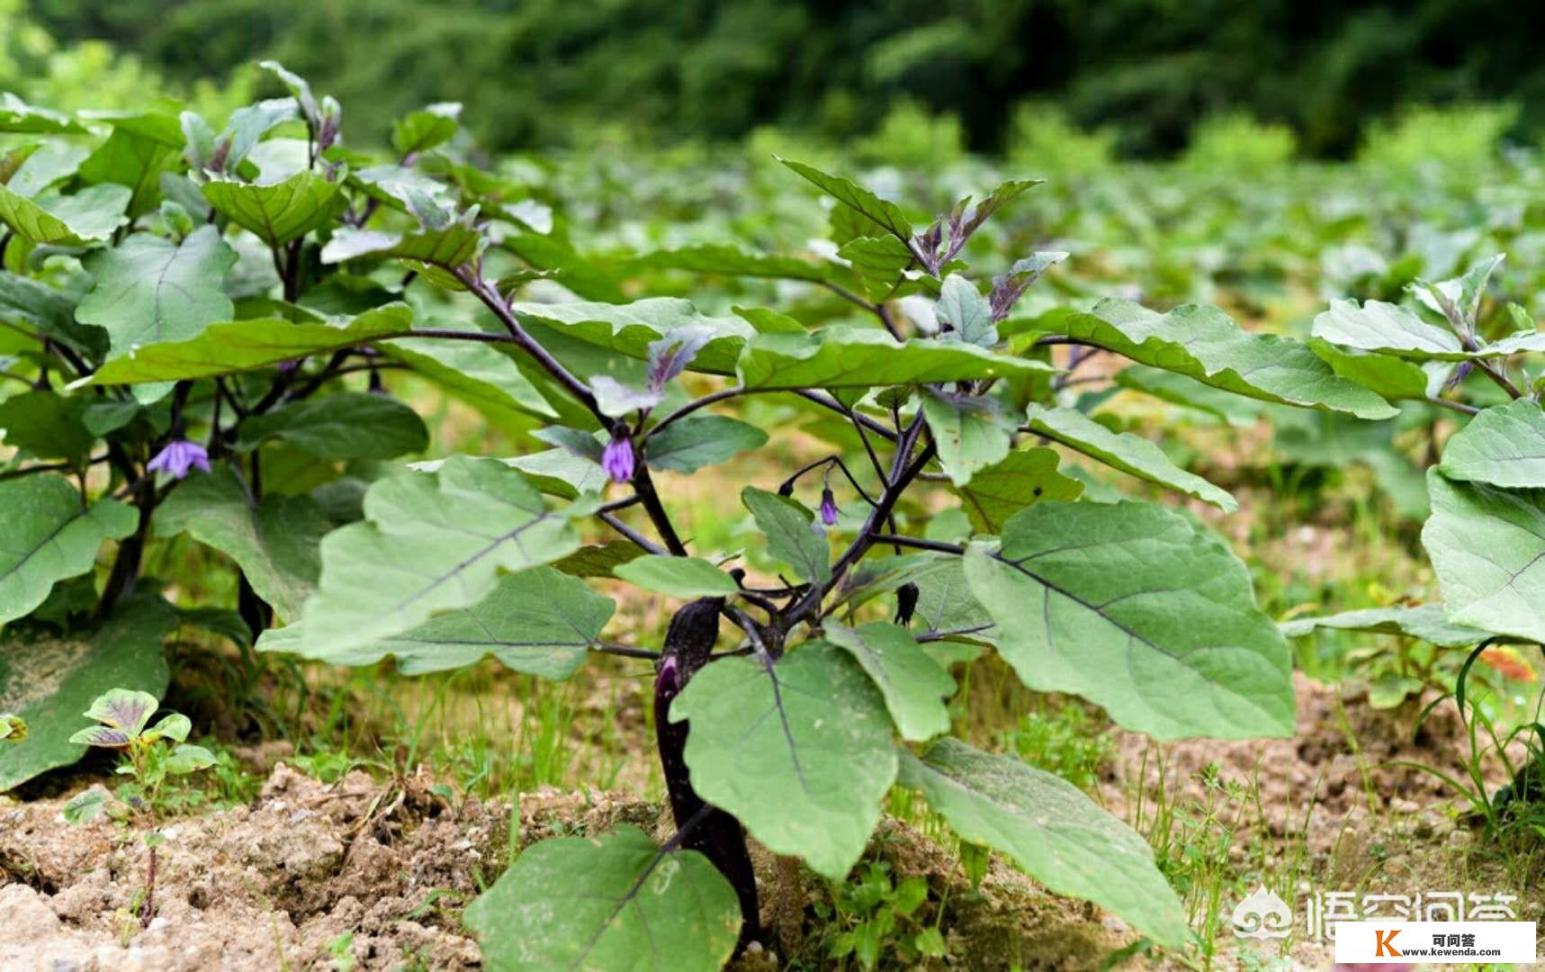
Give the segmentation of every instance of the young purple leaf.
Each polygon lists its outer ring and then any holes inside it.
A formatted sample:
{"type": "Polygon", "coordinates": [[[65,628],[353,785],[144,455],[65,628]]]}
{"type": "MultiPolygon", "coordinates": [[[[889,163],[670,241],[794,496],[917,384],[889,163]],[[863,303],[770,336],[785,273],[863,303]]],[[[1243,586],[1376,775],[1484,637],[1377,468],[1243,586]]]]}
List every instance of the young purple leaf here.
{"type": "Polygon", "coordinates": [[[152,472],[166,472],[176,479],[184,479],[190,470],[196,468],[205,473],[209,473],[211,469],[206,448],[196,443],[182,439],[173,439],[147,464],[147,469],[152,472]]]}
{"type": "Polygon", "coordinates": [[[829,487],[824,487],[822,491],[819,512],[822,523],[829,527],[836,524],[838,517],[838,511],[833,492],[829,487]]]}
{"type": "Polygon", "coordinates": [[[73,734],[68,741],[73,744],[102,748],[127,748],[134,738],[122,729],[105,726],[93,726],[73,734]]]}
{"type": "Polygon", "coordinates": [[[601,465],[613,482],[620,483],[629,481],[633,476],[635,468],[635,458],[631,440],[624,435],[619,436],[615,435],[602,452],[601,465]]]}

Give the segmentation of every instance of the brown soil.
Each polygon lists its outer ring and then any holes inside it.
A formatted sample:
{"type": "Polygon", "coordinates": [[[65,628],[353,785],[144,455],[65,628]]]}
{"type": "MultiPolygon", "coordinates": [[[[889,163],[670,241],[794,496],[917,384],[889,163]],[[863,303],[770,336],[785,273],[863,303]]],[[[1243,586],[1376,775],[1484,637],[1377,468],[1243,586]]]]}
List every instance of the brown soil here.
{"type": "MultiPolygon", "coordinates": [[[[510,811],[507,803],[444,799],[424,775],[382,782],[356,772],[329,786],[279,764],[252,806],[176,819],[166,825],[158,863],[154,919],[144,928],[130,912],[145,883],[146,849],[108,820],[71,827],[59,814],[70,792],[0,805],[0,970],[202,970],[480,968],[477,946],[459,927],[460,908],[501,872],[510,855],[510,811]]],[[[1449,807],[1453,795],[1428,775],[1387,765],[1404,758],[1453,772],[1463,760],[1463,733],[1453,710],[1440,707],[1420,734],[1413,734],[1414,711],[1379,713],[1331,688],[1299,680],[1299,732],[1293,740],[1234,743],[1191,741],[1157,746],[1144,738],[1122,734],[1112,774],[1100,794],[1111,810],[1131,820],[1140,783],[1151,806],[1161,763],[1170,806],[1205,804],[1221,782],[1238,781],[1259,790],[1259,819],[1240,821],[1255,847],[1238,855],[1241,871],[1279,871],[1291,861],[1320,889],[1416,889],[1450,883],[1472,835],[1449,807]]],[[[972,888],[951,852],[901,822],[886,819],[871,845],[868,859],[888,861],[895,876],[924,875],[931,892],[917,918],[942,925],[953,958],[924,967],[983,970],[1093,970],[1137,937],[1119,921],[1088,905],[1054,897],[995,858],[982,885],[972,888]]],[[[743,971],[776,968],[772,954],[794,957],[802,969],[825,967],[819,913],[829,896],[825,885],[763,852],[756,854],[768,949],[739,963],[743,971]]],[[[551,836],[601,832],[626,821],[665,837],[669,823],[657,805],[598,791],[563,793],[549,790],[521,796],[516,846],[551,836]]],[[[1294,968],[1329,968],[1326,950],[1303,944],[1293,950],[1294,968]]],[[[1120,968],[1180,968],[1136,957],[1120,968]]],[[[1227,953],[1213,967],[1241,967],[1227,953]]],[[[1478,888],[1495,874],[1454,886],[1478,888]]]]}

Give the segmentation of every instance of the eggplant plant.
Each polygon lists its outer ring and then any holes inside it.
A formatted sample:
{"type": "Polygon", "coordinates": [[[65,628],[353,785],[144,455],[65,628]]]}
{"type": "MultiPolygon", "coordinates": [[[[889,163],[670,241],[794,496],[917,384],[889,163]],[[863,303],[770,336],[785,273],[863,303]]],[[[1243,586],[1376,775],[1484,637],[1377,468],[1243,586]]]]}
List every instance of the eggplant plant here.
{"type": "MultiPolygon", "coordinates": [[[[109,687],[162,695],[169,677],[162,644],[181,626],[200,625],[231,639],[251,665],[269,651],[347,666],[392,659],[406,674],[459,668],[490,656],[517,672],[566,679],[595,654],[653,668],[659,753],[677,830],[662,843],[638,829],[534,844],[465,913],[493,969],[715,969],[764,932],[748,840],[839,880],[860,860],[893,786],[917,791],[964,841],[992,848],[1052,891],[1096,902],[1166,948],[1188,944],[1187,918],[1141,837],[1061,778],[951,738],[952,662],[994,651],[1031,690],[1077,694],[1154,739],[1289,736],[1295,724],[1289,653],[1276,625],[1257,608],[1246,567],[1194,516],[1161,503],[1086,497],[1084,461],[1231,513],[1233,496],[1175,463],[1155,442],[1102,421],[1100,396],[1079,395],[1077,371],[1122,360],[1204,392],[1381,420],[1397,412],[1376,389],[1300,341],[1243,331],[1219,309],[1195,304],[1159,311],[1120,299],[1020,313],[1021,297],[1066,254],[1042,251],[984,269],[966,259],[979,230],[1036,183],[1010,180],[931,219],[848,180],[790,160],[790,188],[830,198],[829,240],[803,254],[764,254],[715,243],[604,261],[578,252],[566,217],[514,175],[469,163],[453,106],[437,105],[401,119],[386,160],[344,141],[341,107],[274,63],[267,65],[291,93],[238,110],[219,128],[172,105],[75,117],[6,100],[0,173],[0,354],[8,355],[0,417],[10,455],[0,477],[0,705],[32,728],[21,744],[0,748],[0,791],[81,756],[73,717],[109,687]],[[681,297],[637,296],[653,274],[774,279],[797,303],[707,311],[681,297]],[[745,517],[729,540],[697,541],[670,483],[709,470],[737,489],[745,517]],[[427,385],[475,410],[512,455],[457,455],[414,410],[427,385]],[[677,605],[662,645],[609,631],[617,584],[631,584],[677,605]],[[176,571],[195,546],[205,569],[176,571]]],[[[1470,502],[1496,507],[1498,530],[1525,516],[1526,500],[1445,477],[1439,516],[1470,518],[1470,502]]],[[[1512,598],[1508,619],[1539,610],[1512,598]]]]}
{"type": "MultiPolygon", "coordinates": [[[[1545,411],[1539,402],[1545,386],[1539,355],[1545,352],[1545,336],[1523,305],[1487,296],[1503,256],[1479,260],[1457,278],[1438,282],[1418,280],[1409,287],[1410,302],[1339,300],[1314,320],[1313,335],[1344,372],[1353,373],[1391,400],[1410,403],[1409,408],[1439,408],[1462,424],[1435,447],[1426,482],[1431,511],[1420,535],[1442,592],[1439,603],[1394,605],[1291,621],[1282,628],[1291,636],[1322,628],[1390,634],[1427,643],[1439,649],[1466,649],[1452,692],[1464,712],[1467,683],[1476,661],[1500,644],[1545,645],[1545,411]]],[[[1505,743],[1498,743],[1496,753],[1521,780],[1531,766],[1512,767],[1505,743]]],[[[1534,750],[1535,725],[1520,726],[1507,739],[1521,737],[1534,750]]],[[[1502,790],[1499,799],[1509,799],[1532,790],[1522,784],[1502,790]]]]}

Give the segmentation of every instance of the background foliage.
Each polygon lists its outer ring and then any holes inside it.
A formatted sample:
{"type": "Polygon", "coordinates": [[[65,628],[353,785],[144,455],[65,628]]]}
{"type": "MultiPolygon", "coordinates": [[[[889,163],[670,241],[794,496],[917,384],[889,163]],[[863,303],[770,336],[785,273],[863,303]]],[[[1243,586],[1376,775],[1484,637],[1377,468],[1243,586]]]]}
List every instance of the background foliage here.
{"type": "Polygon", "coordinates": [[[972,149],[1004,149],[1009,118],[1023,101],[1052,100],[1083,125],[1110,124],[1123,150],[1146,154],[1177,151],[1199,119],[1237,111],[1290,127],[1309,154],[1350,154],[1373,120],[1393,114],[1404,104],[1517,99],[1519,132],[1533,135],[1545,120],[1545,67],[1538,62],[1538,16],[1499,2],[1336,3],[1121,0],[1090,5],[1061,0],[879,0],[833,3],[810,0],[621,0],[579,4],[550,0],[447,0],[428,9],[413,0],[326,3],[278,0],[31,0],[35,20],[63,43],[105,39],[177,85],[226,78],[259,57],[278,58],[351,107],[355,137],[385,138],[391,118],[425,103],[452,99],[466,103],[473,127],[492,148],[587,141],[600,128],[620,126],[670,137],[735,137],[764,124],[791,125],[836,138],[873,131],[892,107],[906,102],[955,117],[972,149]]]}

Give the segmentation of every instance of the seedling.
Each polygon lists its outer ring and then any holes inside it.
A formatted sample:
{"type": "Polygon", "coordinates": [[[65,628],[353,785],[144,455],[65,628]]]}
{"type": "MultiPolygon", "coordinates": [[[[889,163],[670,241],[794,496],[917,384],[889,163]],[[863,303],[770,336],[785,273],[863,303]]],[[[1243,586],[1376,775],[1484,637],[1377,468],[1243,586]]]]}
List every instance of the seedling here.
{"type": "Polygon", "coordinates": [[[153,726],[148,725],[160,702],[150,693],[116,689],[98,697],[84,715],[100,723],[73,734],[71,743],[116,751],[124,756],[116,772],[131,778],[117,786],[111,794],[101,787],[91,787],[68,802],[63,812],[69,823],[85,823],[104,814],[139,832],[147,851],[146,881],[135,907],[142,924],[148,924],[155,912],[154,897],[157,867],[157,850],[164,840],[161,830],[160,794],[167,779],[191,774],[215,765],[215,756],[202,746],[185,743],[192,726],[185,716],[175,713],[167,714],[153,726]]]}

